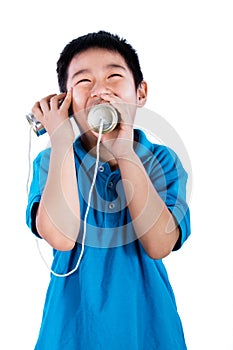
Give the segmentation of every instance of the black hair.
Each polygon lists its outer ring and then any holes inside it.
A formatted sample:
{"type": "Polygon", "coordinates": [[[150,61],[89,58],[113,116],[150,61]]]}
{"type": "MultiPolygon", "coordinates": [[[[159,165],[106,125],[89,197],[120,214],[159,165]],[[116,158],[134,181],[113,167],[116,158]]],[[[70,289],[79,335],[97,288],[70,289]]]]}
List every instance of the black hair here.
{"type": "Polygon", "coordinates": [[[57,63],[57,74],[59,87],[61,92],[66,92],[67,90],[66,86],[67,82],[68,75],[67,71],[70,63],[74,56],[79,53],[95,47],[97,48],[101,48],[118,52],[124,59],[132,73],[134,78],[135,85],[136,89],[143,80],[143,75],[140,66],[139,60],[136,51],[124,38],[120,38],[118,35],[114,34],[101,30],[101,31],[91,33],[84,35],[72,40],[71,42],[67,44],[61,53],[59,59],[57,63]]]}

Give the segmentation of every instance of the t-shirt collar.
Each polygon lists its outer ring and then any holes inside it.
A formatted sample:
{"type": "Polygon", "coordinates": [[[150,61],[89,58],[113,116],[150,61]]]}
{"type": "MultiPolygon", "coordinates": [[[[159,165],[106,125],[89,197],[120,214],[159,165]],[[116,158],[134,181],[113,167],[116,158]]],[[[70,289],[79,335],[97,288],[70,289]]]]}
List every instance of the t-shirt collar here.
{"type": "MultiPolygon", "coordinates": [[[[82,141],[80,136],[75,140],[74,145],[74,151],[79,159],[80,164],[83,163],[85,164],[85,168],[88,170],[95,166],[96,161],[96,157],[90,154],[90,152],[87,152],[83,145],[82,141]]],[[[148,140],[145,134],[142,130],[136,129],[134,131],[134,139],[137,143],[135,149],[135,151],[140,158],[144,156],[145,156],[146,150],[150,149],[151,144],[148,140]]],[[[99,166],[104,166],[105,162],[99,161],[99,166]]]]}

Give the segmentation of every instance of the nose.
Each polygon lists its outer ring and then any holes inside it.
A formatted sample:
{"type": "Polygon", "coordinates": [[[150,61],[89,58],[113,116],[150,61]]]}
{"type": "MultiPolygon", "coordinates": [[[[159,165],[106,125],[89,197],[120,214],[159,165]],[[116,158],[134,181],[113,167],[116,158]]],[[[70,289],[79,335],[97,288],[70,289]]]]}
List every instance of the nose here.
{"type": "Polygon", "coordinates": [[[103,94],[109,93],[110,91],[110,90],[107,86],[107,84],[103,81],[98,81],[97,83],[96,81],[92,88],[91,93],[91,97],[99,97],[103,94]]]}

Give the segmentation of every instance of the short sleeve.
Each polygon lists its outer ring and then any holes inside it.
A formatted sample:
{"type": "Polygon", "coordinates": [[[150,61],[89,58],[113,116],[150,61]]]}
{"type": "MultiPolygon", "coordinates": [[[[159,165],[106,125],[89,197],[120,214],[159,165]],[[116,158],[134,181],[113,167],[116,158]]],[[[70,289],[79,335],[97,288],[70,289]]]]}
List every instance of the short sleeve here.
{"type": "Polygon", "coordinates": [[[35,235],[39,237],[36,227],[35,221],[36,213],[41,197],[47,178],[49,165],[50,155],[50,149],[43,150],[45,151],[40,152],[33,162],[33,174],[28,197],[28,201],[26,211],[26,222],[28,226],[35,235]]]}
{"type": "Polygon", "coordinates": [[[186,190],[188,175],[176,153],[171,149],[165,146],[155,145],[154,148],[154,158],[151,166],[149,175],[156,189],[163,200],[174,217],[180,230],[180,237],[173,250],[178,250],[186,240],[191,233],[190,226],[190,213],[186,198],[186,190]]]}

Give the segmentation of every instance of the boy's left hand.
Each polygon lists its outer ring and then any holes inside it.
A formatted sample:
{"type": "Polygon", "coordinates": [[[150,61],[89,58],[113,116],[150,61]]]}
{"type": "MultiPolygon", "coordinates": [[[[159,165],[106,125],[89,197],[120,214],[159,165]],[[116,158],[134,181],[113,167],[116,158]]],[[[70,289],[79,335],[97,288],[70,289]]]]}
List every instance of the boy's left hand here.
{"type": "Polygon", "coordinates": [[[128,104],[123,101],[118,97],[112,94],[102,94],[101,97],[105,102],[109,103],[119,112],[120,116],[120,120],[118,125],[112,132],[102,135],[101,142],[102,146],[103,146],[113,155],[115,159],[125,158],[127,154],[133,150],[133,128],[135,116],[136,111],[137,107],[136,105],[128,104]]]}

